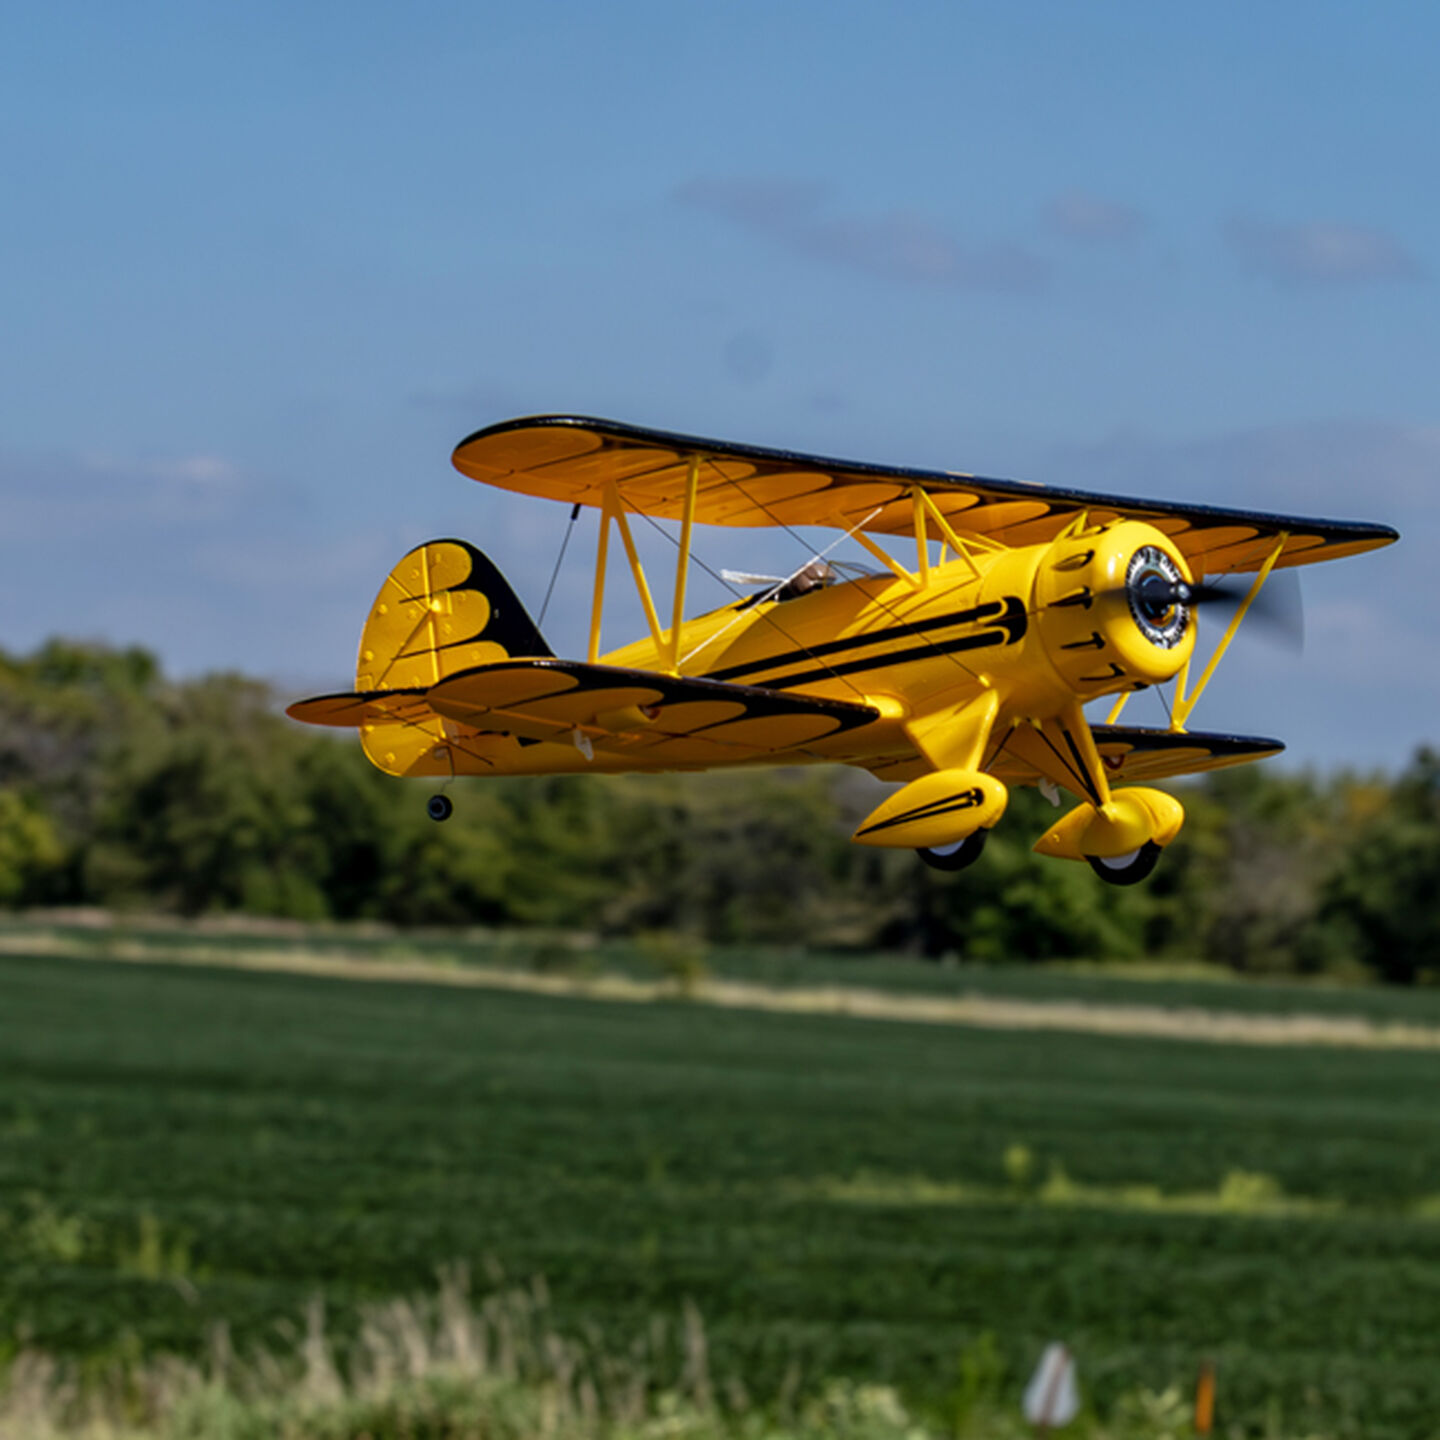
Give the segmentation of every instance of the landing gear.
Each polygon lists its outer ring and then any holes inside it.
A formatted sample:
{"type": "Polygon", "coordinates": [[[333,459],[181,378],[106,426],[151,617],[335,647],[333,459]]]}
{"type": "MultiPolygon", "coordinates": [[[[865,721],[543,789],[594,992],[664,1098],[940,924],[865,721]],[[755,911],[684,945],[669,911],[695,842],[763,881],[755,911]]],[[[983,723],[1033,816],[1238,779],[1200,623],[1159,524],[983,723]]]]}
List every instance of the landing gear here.
{"type": "Polygon", "coordinates": [[[931,868],[946,872],[956,872],[967,868],[976,862],[982,854],[989,831],[985,829],[975,830],[969,837],[950,845],[917,849],[916,853],[922,862],[931,868]]]}
{"type": "Polygon", "coordinates": [[[1109,857],[1086,856],[1087,861],[1096,875],[1109,884],[1120,886],[1133,885],[1147,878],[1153,871],[1161,853],[1161,847],[1152,841],[1147,841],[1138,849],[1121,856],[1109,857]]]}
{"type": "Polygon", "coordinates": [[[453,804],[447,796],[441,793],[436,793],[427,800],[426,810],[428,817],[435,822],[443,822],[449,819],[453,812],[453,804]]]}

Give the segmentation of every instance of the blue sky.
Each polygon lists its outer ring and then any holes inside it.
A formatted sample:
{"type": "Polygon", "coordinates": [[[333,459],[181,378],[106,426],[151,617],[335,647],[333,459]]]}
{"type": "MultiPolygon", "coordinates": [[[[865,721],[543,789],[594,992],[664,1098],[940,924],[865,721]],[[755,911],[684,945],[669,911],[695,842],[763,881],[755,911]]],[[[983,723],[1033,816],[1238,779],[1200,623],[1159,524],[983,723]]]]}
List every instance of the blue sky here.
{"type": "MultiPolygon", "coordinates": [[[[1440,11],[1418,5],[856,4],[218,5],[15,6],[0,24],[0,464],[3,644],[23,650],[53,632],[148,644],[175,674],[235,666],[295,690],[347,684],[363,612],[389,565],[420,539],[459,533],[487,549],[537,609],[565,523],[563,508],[485,491],[448,468],[450,448],[472,429],[515,414],[563,410],[832,455],[1397,524],[1400,547],[1305,572],[1308,648],[1299,659],[1243,641],[1193,723],[1285,738],[1299,763],[1395,766],[1436,731],[1440,654],[1434,634],[1440,423],[1440,103],[1433,80],[1440,11]]],[[[710,530],[699,541],[711,565],[794,566],[789,537],[710,530]]],[[[558,649],[581,649],[589,556],[578,542],[545,625],[558,649]]],[[[616,588],[610,639],[642,624],[616,588]]]]}

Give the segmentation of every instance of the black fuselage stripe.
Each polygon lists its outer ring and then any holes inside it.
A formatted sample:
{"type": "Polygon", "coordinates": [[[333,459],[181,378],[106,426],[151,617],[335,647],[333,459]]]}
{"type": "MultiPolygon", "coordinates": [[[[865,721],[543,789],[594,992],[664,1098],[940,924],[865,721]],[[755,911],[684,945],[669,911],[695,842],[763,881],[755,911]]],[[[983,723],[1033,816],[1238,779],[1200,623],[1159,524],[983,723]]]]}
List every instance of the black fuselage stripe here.
{"type": "Polygon", "coordinates": [[[892,651],[880,656],[862,658],[818,669],[804,671],[765,682],[763,689],[782,690],[835,677],[895,666],[914,661],[972,650],[990,648],[1006,643],[1006,634],[1002,631],[991,630],[945,643],[933,642],[903,650],[892,651]]]}
{"type": "Polygon", "coordinates": [[[805,660],[840,653],[960,624],[976,623],[1000,615],[1005,607],[999,601],[991,602],[949,615],[887,627],[859,635],[821,643],[806,650],[798,650],[709,672],[705,678],[721,681],[733,680],[741,676],[779,668],[805,660]]]}

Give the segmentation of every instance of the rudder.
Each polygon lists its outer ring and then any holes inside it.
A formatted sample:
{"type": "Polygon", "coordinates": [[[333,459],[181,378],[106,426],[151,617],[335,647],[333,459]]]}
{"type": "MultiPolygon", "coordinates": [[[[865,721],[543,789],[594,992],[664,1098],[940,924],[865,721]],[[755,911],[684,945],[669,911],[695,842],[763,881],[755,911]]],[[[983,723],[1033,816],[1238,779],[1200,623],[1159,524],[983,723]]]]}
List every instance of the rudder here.
{"type": "Polygon", "coordinates": [[[549,657],[554,655],[503,575],[484,554],[466,541],[446,539],[426,542],[406,555],[394,568],[380,589],[362,631],[356,674],[356,692],[426,688],[474,666],[514,657],[549,657]]]}

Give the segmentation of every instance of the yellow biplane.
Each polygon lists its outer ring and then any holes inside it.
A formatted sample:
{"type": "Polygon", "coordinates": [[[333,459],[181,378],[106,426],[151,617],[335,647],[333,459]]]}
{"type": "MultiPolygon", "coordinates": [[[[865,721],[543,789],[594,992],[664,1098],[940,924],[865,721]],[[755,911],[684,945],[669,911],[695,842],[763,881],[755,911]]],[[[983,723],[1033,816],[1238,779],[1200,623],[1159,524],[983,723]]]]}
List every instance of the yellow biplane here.
{"type": "MultiPolygon", "coordinates": [[[[435,777],[686,770],[751,764],[845,763],[901,784],[854,832],[857,843],[914,849],[937,869],[958,870],[974,861],[1017,784],[1071,792],[1078,802],[1036,842],[1040,854],[1088,862],[1103,879],[1124,885],[1146,877],[1184,821],[1179,801],[1145,783],[1249,761],[1281,751],[1279,741],[1187,731],[1186,720],[1271,571],[1373,550],[1399,538],[1392,528],[1148,501],[955,474],[887,468],[681,436],[577,417],[549,416],[498,423],[463,440],[452,457],[461,473],[493,486],[601,512],[587,659],[557,659],[492,561],[464,540],[432,540],[408,554],[385,581],[363,628],[354,692],[298,701],[287,713],[311,724],[358,727],[367,757],[390,775],[435,777]],[[847,578],[821,555],[787,577],[733,576],[762,586],[703,616],[684,616],[694,525],[833,527],[868,550],[879,567],[847,578]],[[619,533],[650,633],[619,649],[602,653],[602,614],[612,533],[619,533]],[[670,624],[663,625],[632,534],[631,516],[679,522],[670,624]],[[1220,575],[1254,574],[1204,672],[1191,684],[1194,615],[1220,575]],[[1118,722],[1130,694],[1176,679],[1169,728],[1130,728],[1118,722]],[[876,542],[876,535],[913,538],[913,570],[876,542]],[[1090,724],[1084,705],[1114,695],[1105,723],[1090,724]]],[[[443,792],[429,800],[433,819],[451,813],[443,792]]]]}

